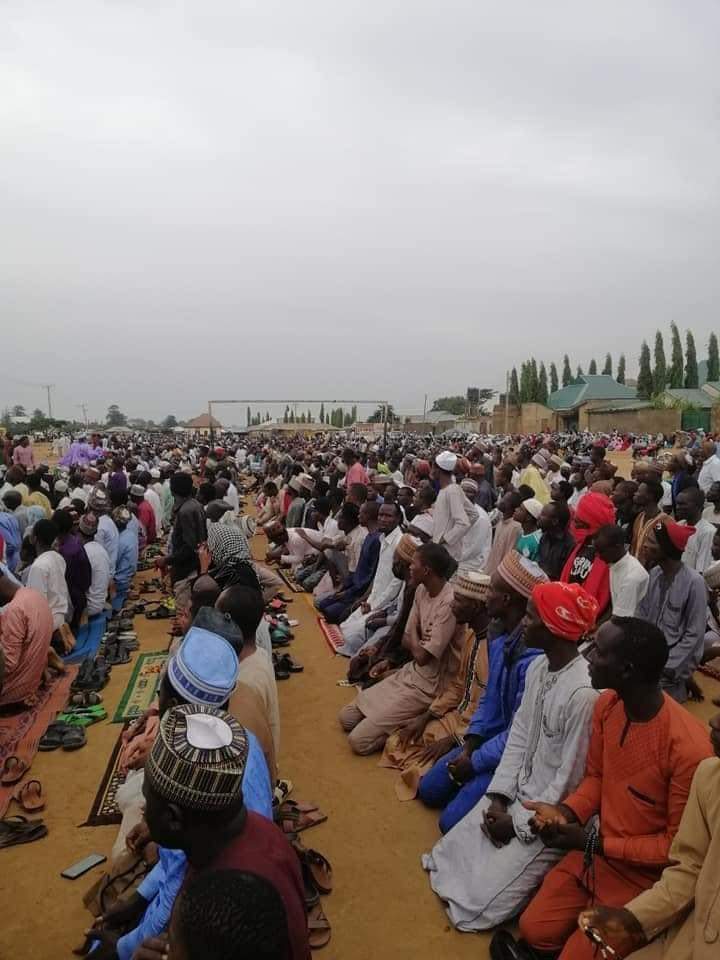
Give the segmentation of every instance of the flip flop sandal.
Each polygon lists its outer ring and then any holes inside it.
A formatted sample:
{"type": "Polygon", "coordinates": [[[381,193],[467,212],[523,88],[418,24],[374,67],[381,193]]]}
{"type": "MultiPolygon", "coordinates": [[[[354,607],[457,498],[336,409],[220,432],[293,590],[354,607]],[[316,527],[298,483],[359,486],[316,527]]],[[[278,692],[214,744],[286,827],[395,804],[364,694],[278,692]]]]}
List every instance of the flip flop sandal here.
{"type": "Polygon", "coordinates": [[[311,949],[320,949],[326,946],[330,942],[331,936],[331,926],[323,910],[322,905],[318,903],[309,911],[307,919],[308,933],[308,942],[311,949]]]}
{"type": "Polygon", "coordinates": [[[266,609],[275,613],[280,612],[284,612],[286,608],[287,601],[283,601],[277,598],[271,601],[267,606],[266,609]]]}
{"type": "Polygon", "coordinates": [[[48,829],[42,820],[28,821],[24,816],[14,816],[0,821],[0,848],[34,841],[47,835],[48,829]]]}
{"type": "Polygon", "coordinates": [[[71,706],[85,707],[98,705],[102,703],[102,695],[94,691],[85,691],[83,692],[74,694],[71,698],[70,701],[71,706]]]}
{"type": "Polygon", "coordinates": [[[277,806],[286,801],[293,789],[293,782],[287,779],[279,779],[275,785],[273,793],[273,804],[277,806]]]}
{"type": "Polygon", "coordinates": [[[290,672],[281,668],[277,665],[274,665],[274,674],[276,681],[282,681],[290,679],[290,672]]]}
{"type": "Polygon", "coordinates": [[[304,896],[306,912],[308,912],[320,902],[320,893],[313,879],[311,871],[305,862],[301,860],[300,864],[304,890],[304,896]]]}
{"type": "Polygon", "coordinates": [[[173,615],[174,611],[172,611],[162,602],[155,610],[147,611],[145,613],[145,617],[150,620],[163,619],[168,619],[173,615]]]}
{"type": "Polygon", "coordinates": [[[273,648],[278,647],[290,646],[290,640],[285,638],[273,638],[271,635],[271,645],[273,648]]]}
{"type": "Polygon", "coordinates": [[[305,813],[317,811],[320,809],[311,802],[290,800],[286,800],[282,806],[283,812],[291,811],[297,813],[305,813]]]}
{"type": "Polygon", "coordinates": [[[299,840],[292,843],[302,862],[307,866],[312,876],[315,885],[321,894],[328,895],[332,892],[333,886],[333,870],[328,860],[316,850],[304,848],[299,840]]]}
{"type": "Polygon", "coordinates": [[[0,783],[4,786],[10,786],[19,782],[28,770],[29,766],[25,761],[14,755],[8,757],[5,761],[0,779],[0,783]]]}
{"type": "Polygon", "coordinates": [[[26,812],[34,812],[42,810],[45,806],[46,802],[41,782],[34,779],[25,782],[13,792],[13,797],[26,812]]]}
{"type": "Polygon", "coordinates": [[[299,673],[304,671],[304,666],[297,662],[288,654],[283,654],[278,659],[278,664],[281,669],[285,669],[292,673],[299,673]]]}
{"type": "Polygon", "coordinates": [[[39,751],[48,752],[56,750],[63,746],[63,736],[70,730],[70,726],[66,723],[55,722],[49,726],[46,732],[40,740],[38,747],[39,751]]]}
{"type": "Polygon", "coordinates": [[[63,750],[69,752],[82,748],[86,744],[87,740],[84,728],[79,726],[68,728],[63,736],[62,743],[63,750]]]}
{"type": "Polygon", "coordinates": [[[328,816],[317,810],[304,813],[292,814],[291,817],[295,824],[294,830],[298,833],[327,821],[328,816]]]}

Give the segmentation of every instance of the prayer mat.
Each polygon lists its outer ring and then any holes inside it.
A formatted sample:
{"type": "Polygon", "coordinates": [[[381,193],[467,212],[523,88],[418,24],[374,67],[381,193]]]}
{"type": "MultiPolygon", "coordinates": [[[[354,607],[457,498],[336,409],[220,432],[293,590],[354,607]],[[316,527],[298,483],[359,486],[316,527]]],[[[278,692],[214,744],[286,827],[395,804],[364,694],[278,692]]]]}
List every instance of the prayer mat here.
{"type": "Polygon", "coordinates": [[[720,681],[720,656],[719,658],[715,658],[698,667],[699,671],[715,679],[720,681]]]}
{"type": "Polygon", "coordinates": [[[125,775],[119,772],[118,767],[121,752],[123,728],[114,747],[97,793],[87,819],[81,826],[102,826],[112,824],[120,824],[122,820],[122,814],[117,804],[116,799],[118,789],[125,782],[125,775]]]}
{"type": "Polygon", "coordinates": [[[305,592],[304,588],[297,583],[286,571],[280,568],[274,568],[274,572],[280,577],[292,592],[299,593],[303,593],[305,592]]]}
{"type": "Polygon", "coordinates": [[[168,652],[159,652],[141,653],[136,660],[131,677],[113,718],[112,723],[122,723],[135,719],[144,713],[154,701],[163,668],[168,658],[168,652]]]}
{"type": "Polygon", "coordinates": [[[317,617],[318,624],[332,652],[338,654],[338,649],[344,645],[344,638],[339,626],[330,624],[322,617],[317,617]]]}
{"type": "MultiPolygon", "coordinates": [[[[0,769],[4,766],[6,759],[11,756],[16,756],[30,765],[36,755],[39,742],[56,715],[63,710],[69,699],[71,685],[77,673],[77,667],[68,667],[65,674],[56,677],[36,695],[34,704],[20,708],[10,707],[0,709],[0,769]]],[[[0,817],[4,817],[11,800],[13,791],[17,785],[7,786],[0,786],[0,817]]]]}

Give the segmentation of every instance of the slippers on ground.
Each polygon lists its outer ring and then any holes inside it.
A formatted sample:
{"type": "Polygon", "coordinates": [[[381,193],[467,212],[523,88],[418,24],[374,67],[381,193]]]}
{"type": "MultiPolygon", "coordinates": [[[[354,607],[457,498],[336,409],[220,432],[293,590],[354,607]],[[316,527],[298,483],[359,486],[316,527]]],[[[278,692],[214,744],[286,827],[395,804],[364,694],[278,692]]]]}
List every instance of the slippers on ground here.
{"type": "Polygon", "coordinates": [[[297,661],[294,660],[290,654],[282,654],[277,659],[277,666],[282,670],[286,670],[292,673],[298,673],[303,672],[304,666],[297,661]]]}
{"type": "Polygon", "coordinates": [[[98,705],[102,703],[102,696],[98,692],[92,691],[85,691],[73,694],[70,700],[70,705],[73,706],[85,707],[98,705]]]}
{"type": "Polygon", "coordinates": [[[13,793],[13,797],[26,812],[36,812],[41,810],[45,807],[46,801],[41,781],[34,779],[25,782],[18,787],[13,793]]]}
{"type": "Polygon", "coordinates": [[[330,942],[331,936],[331,926],[323,910],[322,904],[318,903],[308,912],[307,922],[308,928],[308,941],[310,948],[314,950],[323,948],[330,942]]]}
{"type": "Polygon", "coordinates": [[[48,829],[42,820],[28,821],[24,816],[13,816],[0,821],[0,848],[31,842],[35,840],[40,839],[48,834],[48,829]]]}
{"type": "Polygon", "coordinates": [[[275,785],[273,793],[273,805],[279,805],[286,801],[292,792],[294,787],[292,781],[285,779],[278,779],[275,785]]]}
{"type": "Polygon", "coordinates": [[[150,620],[163,619],[168,619],[174,615],[174,611],[171,611],[169,607],[164,603],[160,603],[156,609],[152,610],[146,610],[145,617],[150,620]]]}
{"type": "Polygon", "coordinates": [[[295,839],[291,842],[302,865],[307,868],[319,892],[324,895],[329,895],[333,888],[333,870],[328,860],[316,850],[305,847],[299,839],[295,839]]]}
{"type": "Polygon", "coordinates": [[[10,786],[19,782],[28,770],[29,766],[25,761],[14,755],[6,758],[0,777],[0,783],[4,786],[10,786]]]}
{"type": "Polygon", "coordinates": [[[83,726],[72,726],[68,728],[63,736],[62,743],[63,750],[69,752],[77,750],[83,747],[87,742],[87,738],[83,726]]]}
{"type": "Polygon", "coordinates": [[[48,752],[61,748],[67,751],[71,751],[79,749],[85,745],[87,740],[84,728],[78,725],[72,725],[66,722],[55,722],[49,726],[45,734],[40,740],[38,750],[48,752]]]}

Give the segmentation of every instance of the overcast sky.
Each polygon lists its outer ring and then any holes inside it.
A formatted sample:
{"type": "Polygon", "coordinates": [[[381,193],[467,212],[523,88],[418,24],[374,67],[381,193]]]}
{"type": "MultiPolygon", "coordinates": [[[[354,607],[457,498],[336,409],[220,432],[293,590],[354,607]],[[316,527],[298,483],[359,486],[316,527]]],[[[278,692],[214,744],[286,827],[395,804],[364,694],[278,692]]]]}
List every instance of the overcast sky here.
{"type": "MultiPolygon", "coordinates": [[[[701,359],[712,327],[720,332],[720,117],[720,7],[715,0],[487,3],[482,0],[193,0],[185,3],[162,0],[4,0],[0,6],[1,405],[44,406],[44,392],[32,384],[55,383],[55,415],[74,416],[81,401],[96,418],[114,401],[131,417],[196,416],[210,397],[388,398],[404,411],[422,410],[423,398],[503,385],[505,368],[530,356],[558,363],[567,349],[574,365],[626,350],[631,374],[643,339],[674,320],[695,332],[701,359]]],[[[226,422],[244,419],[226,408],[217,412],[226,422]]]]}

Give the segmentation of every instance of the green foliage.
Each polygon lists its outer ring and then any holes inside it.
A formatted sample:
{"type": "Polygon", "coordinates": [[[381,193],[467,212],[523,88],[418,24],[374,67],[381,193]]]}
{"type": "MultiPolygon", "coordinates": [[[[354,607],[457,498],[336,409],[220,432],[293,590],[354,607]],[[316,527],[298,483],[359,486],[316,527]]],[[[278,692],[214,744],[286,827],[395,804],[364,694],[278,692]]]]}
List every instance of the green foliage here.
{"type": "MultiPolygon", "coordinates": [[[[368,419],[368,422],[381,423],[384,421],[384,407],[380,405],[368,419]]],[[[396,414],[392,405],[388,405],[387,409],[388,413],[388,423],[398,422],[399,419],[396,414]]]]}
{"type": "Polygon", "coordinates": [[[688,330],[686,334],[685,374],[685,388],[690,389],[696,389],[699,385],[699,375],[695,343],[693,333],[688,330]]]}
{"type": "Polygon", "coordinates": [[[603,375],[607,375],[612,376],[612,358],[610,353],[608,352],[605,358],[605,363],[602,371],[603,375]]]}
{"type": "Polygon", "coordinates": [[[647,342],[643,340],[639,362],[639,371],[637,385],[637,394],[640,399],[648,400],[652,397],[654,384],[651,366],[650,351],[647,342]]]}
{"type": "Polygon", "coordinates": [[[708,360],[707,377],[708,381],[714,382],[720,380],[720,357],[718,347],[718,339],[714,332],[710,334],[708,346],[708,360]]]}
{"type": "Polygon", "coordinates": [[[588,370],[588,375],[597,375],[597,364],[594,358],[592,358],[588,370]]]}
{"type": "Polygon", "coordinates": [[[517,405],[520,403],[520,389],[517,371],[516,367],[513,367],[510,378],[508,394],[508,404],[517,405]]]}
{"type": "Polygon", "coordinates": [[[665,389],[667,381],[667,372],[664,345],[662,333],[658,330],[656,333],[654,351],[653,392],[653,394],[658,395],[662,393],[665,389]]]}
{"type": "Polygon", "coordinates": [[[671,364],[668,376],[668,383],[671,388],[675,389],[682,388],[684,380],[683,373],[683,354],[679,331],[677,325],[673,322],[671,325],[671,364]]]}
{"type": "Polygon", "coordinates": [[[537,402],[547,406],[548,400],[548,380],[546,368],[544,363],[541,363],[539,371],[537,392],[536,397],[537,402]]]}
{"type": "Polygon", "coordinates": [[[127,423],[127,416],[121,412],[117,404],[113,404],[108,409],[106,420],[107,427],[125,426],[127,423]]]}
{"type": "Polygon", "coordinates": [[[581,382],[581,379],[584,375],[583,370],[581,365],[578,365],[576,375],[573,381],[573,383],[577,384],[581,382]]]}
{"type": "Polygon", "coordinates": [[[573,383],[573,378],[571,370],[569,358],[566,353],[563,360],[562,386],[565,387],[573,383]]]}
{"type": "Polygon", "coordinates": [[[556,392],[559,388],[559,381],[557,368],[555,363],[553,361],[550,365],[550,383],[549,388],[551,393],[556,392]]]}
{"type": "Polygon", "coordinates": [[[178,426],[178,421],[174,415],[168,415],[164,420],[161,425],[161,430],[168,431],[174,429],[178,426]]]}
{"type": "Polygon", "coordinates": [[[626,374],[626,364],[625,355],[621,354],[619,358],[617,372],[616,377],[616,381],[621,384],[625,384],[626,374]]]}

